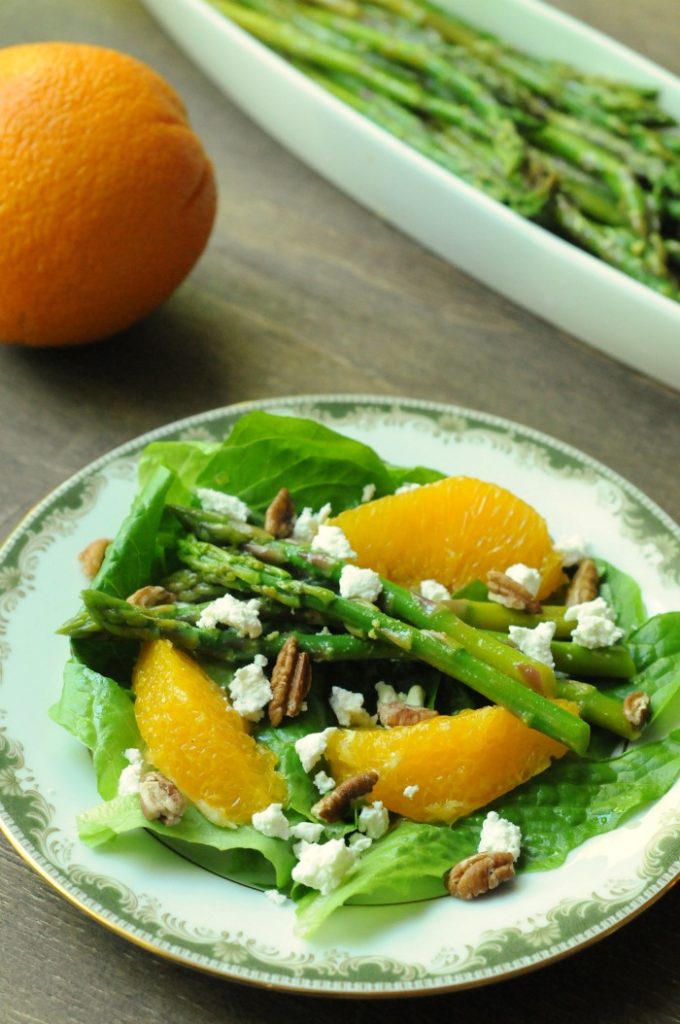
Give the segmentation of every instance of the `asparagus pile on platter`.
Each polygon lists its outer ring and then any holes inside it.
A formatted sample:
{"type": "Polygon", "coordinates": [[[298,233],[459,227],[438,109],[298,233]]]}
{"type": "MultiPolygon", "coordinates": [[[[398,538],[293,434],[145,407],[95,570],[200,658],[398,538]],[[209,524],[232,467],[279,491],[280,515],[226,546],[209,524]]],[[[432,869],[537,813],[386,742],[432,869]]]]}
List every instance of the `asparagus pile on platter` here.
{"type": "Polygon", "coordinates": [[[676,301],[680,299],[680,137],[673,118],[658,104],[655,90],[645,85],[623,83],[588,74],[560,62],[527,55],[493,35],[476,29],[426,0],[314,0],[210,0],[221,13],[279,53],[338,98],[439,165],[524,216],[533,219],[658,292],[676,301]]]}

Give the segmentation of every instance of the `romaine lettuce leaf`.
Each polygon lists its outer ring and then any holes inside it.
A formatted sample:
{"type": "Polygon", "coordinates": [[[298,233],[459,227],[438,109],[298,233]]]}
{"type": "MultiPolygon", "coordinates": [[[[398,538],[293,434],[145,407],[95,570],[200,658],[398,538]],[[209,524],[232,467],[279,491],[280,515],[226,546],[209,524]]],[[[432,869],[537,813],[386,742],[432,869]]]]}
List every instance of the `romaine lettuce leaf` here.
{"type": "Polygon", "coordinates": [[[130,691],[120,686],[113,680],[94,671],[75,658],[71,658],[65,666],[62,693],[59,701],[48,710],[50,717],[88,747],[92,753],[98,791],[105,800],[116,795],[120,773],[128,763],[123,753],[126,749],[140,747],[141,740],[134,713],[133,697],[130,691]]]}
{"type": "MultiPolygon", "coordinates": [[[[77,818],[80,839],[93,847],[106,843],[117,835],[143,828],[172,843],[195,844],[202,849],[196,850],[196,858],[200,863],[201,852],[206,848],[222,852],[248,850],[260,855],[274,867],[276,885],[281,888],[289,883],[295,860],[289,845],[281,840],[266,837],[249,825],[235,828],[222,828],[209,821],[194,806],[189,805],[178,824],[168,827],[156,820],[148,821],[142,812],[138,795],[132,794],[118,797],[96,806],[77,818]]],[[[237,870],[235,861],[230,865],[228,858],[212,860],[211,870],[231,875],[237,870]]]]}
{"type": "Polygon", "coordinates": [[[627,636],[645,622],[647,616],[640,588],[637,582],[631,577],[603,559],[596,559],[596,564],[600,580],[599,593],[615,612],[617,625],[624,630],[624,635],[627,636]]]}
{"type": "Polygon", "coordinates": [[[169,501],[183,501],[195,487],[217,488],[239,496],[255,513],[263,513],[281,486],[288,488],[298,509],[308,506],[315,510],[330,501],[334,514],[360,503],[364,486],[374,484],[376,498],[390,493],[405,480],[422,483],[441,478],[443,474],[420,467],[408,469],[389,466],[369,447],[309,419],[281,416],[255,411],[240,418],[225,441],[217,446],[188,442],[156,442],[146,447],[140,466],[140,480],[145,483],[157,467],[163,466],[173,470],[177,478],[169,493],[169,501]]]}

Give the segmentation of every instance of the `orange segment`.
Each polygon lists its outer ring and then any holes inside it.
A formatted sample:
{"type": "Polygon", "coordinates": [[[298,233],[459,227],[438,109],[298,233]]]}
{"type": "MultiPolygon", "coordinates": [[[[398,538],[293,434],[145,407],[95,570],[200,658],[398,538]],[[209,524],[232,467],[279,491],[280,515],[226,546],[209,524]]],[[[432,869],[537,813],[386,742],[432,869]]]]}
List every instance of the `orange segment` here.
{"type": "Polygon", "coordinates": [[[539,597],[544,598],[563,582],[562,558],[553,548],[544,519],[528,504],[500,486],[469,477],[451,477],[404,493],[385,497],[343,512],[330,521],[342,528],[357,554],[357,564],[372,569],[400,584],[414,586],[424,579],[434,578],[453,591],[476,578],[485,580],[490,569],[502,571],[518,561],[541,571],[542,579],[539,597]]]}
{"type": "Polygon", "coordinates": [[[177,649],[167,640],[155,640],[143,646],[134,670],[135,714],[141,734],[147,746],[146,758],[173,782],[210,819],[220,825],[249,823],[254,813],[274,802],[284,802],[286,795],[285,782],[275,769],[276,756],[257,743],[247,732],[244,721],[230,706],[227,696],[187,654],[177,649]]]}
{"type": "MultiPolygon", "coordinates": [[[[454,716],[440,716],[409,726],[363,730],[340,729],[329,737],[326,753],[336,783],[367,769],[377,770],[380,779],[371,794],[371,800],[381,800],[388,809],[420,822],[451,822],[487,804],[547,768],[552,758],[562,757],[567,748],[526,725],[505,709],[498,706],[486,706],[475,710],[465,710],[454,716]],[[404,788],[418,786],[411,798],[404,796],[404,788]]],[[[563,702],[571,711],[576,707],[563,702]]]]}

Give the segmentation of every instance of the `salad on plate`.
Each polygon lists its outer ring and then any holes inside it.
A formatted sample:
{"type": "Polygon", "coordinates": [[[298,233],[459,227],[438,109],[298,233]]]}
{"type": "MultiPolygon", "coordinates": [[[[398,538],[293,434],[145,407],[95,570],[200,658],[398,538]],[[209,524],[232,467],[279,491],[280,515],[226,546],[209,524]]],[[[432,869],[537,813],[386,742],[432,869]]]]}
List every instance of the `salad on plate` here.
{"type": "Polygon", "coordinates": [[[521,888],[522,873],[556,868],[580,843],[611,830],[669,790],[680,775],[680,731],[675,728],[680,694],[680,611],[647,616],[638,583],[589,549],[587,536],[552,539],[540,512],[495,483],[387,463],[371,448],[313,421],[256,411],[240,417],[225,442],[155,441],[141,453],[138,493],[114,540],[96,537],[81,557],[91,581],[79,609],[61,629],[72,640],[61,696],[50,715],[90,749],[101,802],[78,817],[79,836],[93,847],[140,828],[208,870],[263,890],[263,899],[296,907],[298,933],[310,937],[345,903],[380,904],[437,898],[488,899],[505,882],[521,888]]]}

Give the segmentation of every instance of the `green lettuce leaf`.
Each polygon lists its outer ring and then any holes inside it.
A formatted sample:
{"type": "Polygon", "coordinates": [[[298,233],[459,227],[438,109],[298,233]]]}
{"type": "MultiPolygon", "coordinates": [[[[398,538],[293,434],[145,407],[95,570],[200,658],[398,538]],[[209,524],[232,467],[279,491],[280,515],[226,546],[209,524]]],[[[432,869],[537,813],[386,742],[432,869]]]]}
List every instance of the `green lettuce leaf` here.
{"type": "MultiPolygon", "coordinates": [[[[233,878],[241,862],[238,858],[209,857],[208,850],[217,851],[224,854],[230,851],[249,851],[259,855],[273,867],[275,884],[281,889],[289,883],[295,859],[288,843],[262,835],[249,825],[235,828],[222,828],[209,821],[193,806],[188,806],[180,821],[171,827],[163,825],[158,820],[148,821],[141,810],[138,796],[134,794],[118,797],[96,806],[77,818],[79,834],[82,841],[93,847],[106,843],[118,835],[143,828],[153,833],[170,845],[175,846],[191,858],[215,871],[233,878]]],[[[261,867],[245,863],[251,880],[255,873],[261,878],[261,867]]],[[[262,881],[267,884],[266,876],[262,881]]]]}
{"type": "Polygon", "coordinates": [[[444,895],[443,875],[452,865],[475,851],[480,829],[469,825],[467,820],[456,830],[440,826],[421,824],[403,820],[381,839],[374,843],[362,857],[353,872],[335,889],[326,895],[309,892],[300,899],[297,910],[298,916],[297,929],[304,937],[313,934],[336,909],[349,901],[374,903],[385,902],[402,902],[425,899],[444,895]]]}
{"type": "Polygon", "coordinates": [[[389,466],[369,447],[308,419],[280,416],[258,411],[241,416],[223,444],[210,445],[182,442],[156,442],[146,447],[140,466],[140,480],[146,482],[160,465],[170,469],[175,473],[175,482],[170,490],[168,501],[184,501],[195,487],[211,487],[240,496],[255,513],[263,513],[280,487],[287,487],[298,509],[307,506],[315,510],[330,501],[334,514],[360,503],[364,486],[374,484],[376,498],[390,493],[405,480],[421,483],[441,478],[442,474],[420,467],[405,469],[389,466]]]}
{"type": "Polygon", "coordinates": [[[75,658],[71,658],[65,666],[61,698],[49,711],[49,716],[91,750],[99,794],[106,800],[116,795],[120,773],[128,763],[123,752],[129,748],[140,748],[141,739],[135,718],[133,698],[130,691],[120,686],[113,680],[94,671],[75,658]]]}
{"type": "Polygon", "coordinates": [[[661,738],[670,727],[677,721],[680,710],[680,612],[671,612],[654,616],[631,634],[627,643],[638,671],[630,680],[610,688],[607,692],[622,699],[627,694],[640,689],[651,696],[653,731],[649,726],[645,738],[661,738]]]}
{"type": "Polygon", "coordinates": [[[645,622],[647,615],[639,585],[634,579],[603,559],[596,559],[596,564],[600,580],[599,593],[615,612],[617,625],[624,630],[624,635],[627,636],[645,622]]]}
{"type": "Polygon", "coordinates": [[[130,510],[112,542],[107,549],[101,568],[91,585],[93,589],[124,599],[151,579],[154,563],[158,555],[156,541],[168,490],[172,481],[172,474],[164,467],[158,466],[135,497],[130,510]]]}
{"type": "MultiPolygon", "coordinates": [[[[171,534],[161,539],[161,524],[164,518],[164,506],[172,475],[166,468],[158,465],[150,475],[136,496],[128,513],[107,551],[101,568],[90,586],[105,593],[124,599],[151,580],[163,575],[164,547],[171,542],[171,534]]],[[[139,647],[137,642],[105,635],[73,640],[71,646],[73,654],[95,671],[128,683],[132,666],[139,647]]]]}

